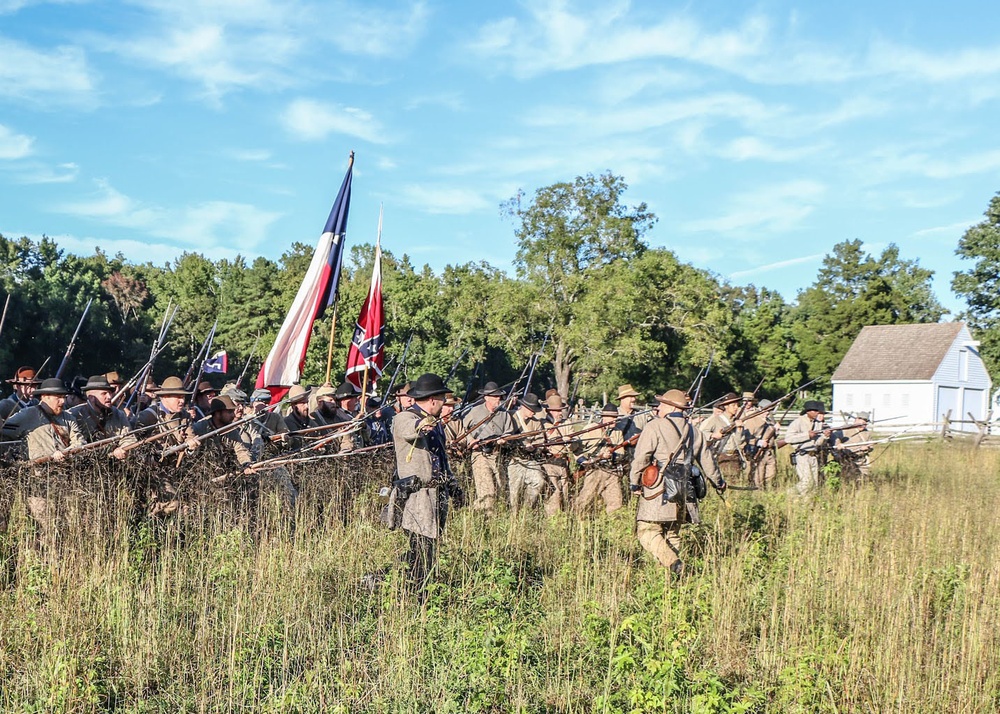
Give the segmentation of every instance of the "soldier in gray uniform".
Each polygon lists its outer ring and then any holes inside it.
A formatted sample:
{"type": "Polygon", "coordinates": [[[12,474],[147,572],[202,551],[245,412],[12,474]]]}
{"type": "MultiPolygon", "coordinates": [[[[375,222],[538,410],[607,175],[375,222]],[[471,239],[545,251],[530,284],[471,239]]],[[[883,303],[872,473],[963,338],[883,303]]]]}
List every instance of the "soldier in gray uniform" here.
{"type": "Polygon", "coordinates": [[[472,408],[463,419],[466,435],[471,453],[472,474],[476,492],[473,509],[490,512],[495,508],[498,493],[507,492],[506,483],[501,470],[499,454],[489,442],[493,439],[513,433],[514,425],[509,413],[499,409],[504,393],[495,382],[488,382],[479,392],[484,402],[472,408]]]}
{"type": "Polygon", "coordinates": [[[410,479],[409,495],[403,508],[401,526],[408,534],[410,542],[408,561],[410,565],[409,580],[412,586],[422,591],[428,576],[436,561],[436,546],[445,526],[449,496],[461,503],[463,494],[449,466],[446,451],[444,431],[439,419],[447,395],[450,391],[439,376],[425,373],[415,381],[409,391],[414,403],[411,407],[397,414],[393,421],[392,430],[396,461],[398,482],[410,479]]]}
{"type": "Polygon", "coordinates": [[[792,455],[799,481],[791,490],[801,496],[805,496],[819,487],[820,458],[823,450],[829,442],[830,429],[824,426],[825,407],[822,402],[811,400],[806,401],[800,414],[788,427],[784,438],[794,449],[792,455]]]}
{"type": "Polygon", "coordinates": [[[630,489],[638,495],[637,520],[637,536],[642,547],[653,555],[662,566],[679,576],[683,566],[679,553],[681,525],[686,522],[699,523],[700,517],[696,499],[689,493],[673,501],[665,500],[668,495],[667,479],[682,484],[690,483],[693,475],[692,468],[696,462],[704,475],[724,490],[726,485],[706,441],[700,431],[691,424],[685,413],[690,405],[690,398],[684,391],[673,389],[656,398],[659,403],[655,418],[646,425],[639,437],[630,470],[630,489]],[[651,482],[643,479],[644,470],[653,462],[658,466],[658,478],[651,482]]]}
{"type": "Polygon", "coordinates": [[[131,426],[127,417],[123,411],[112,405],[112,398],[115,387],[108,380],[105,374],[91,376],[81,389],[86,396],[86,401],[68,411],[76,419],[81,431],[88,442],[95,442],[117,436],[121,437],[112,452],[114,458],[123,459],[127,455],[124,447],[138,442],[136,436],[131,434],[131,426]]]}

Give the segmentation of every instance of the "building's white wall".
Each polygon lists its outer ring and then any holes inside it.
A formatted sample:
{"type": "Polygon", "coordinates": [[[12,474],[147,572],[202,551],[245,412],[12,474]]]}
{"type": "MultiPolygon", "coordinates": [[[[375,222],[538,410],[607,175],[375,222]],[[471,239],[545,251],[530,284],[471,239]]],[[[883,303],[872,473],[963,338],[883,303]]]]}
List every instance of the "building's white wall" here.
{"type": "MultiPolygon", "coordinates": [[[[956,421],[969,420],[969,412],[977,420],[985,419],[990,411],[989,402],[991,390],[991,381],[976,347],[968,345],[973,339],[967,327],[963,326],[941,363],[933,378],[935,386],[936,400],[935,410],[939,421],[948,409],[952,410],[951,418],[956,421]]],[[[975,424],[954,424],[956,430],[975,431],[975,424]]]]}
{"type": "Polygon", "coordinates": [[[935,403],[934,385],[928,381],[897,382],[850,381],[834,381],[833,386],[833,418],[839,418],[841,414],[853,415],[860,411],[870,412],[874,421],[884,422],[875,426],[879,430],[892,430],[895,426],[940,421],[934,417],[935,403]]]}
{"type": "Polygon", "coordinates": [[[933,380],[936,384],[982,390],[991,392],[991,381],[976,347],[967,346],[973,339],[967,327],[963,326],[935,373],[933,380]],[[960,354],[963,350],[967,352],[967,374],[963,375],[960,368],[961,361],[960,354]]]}

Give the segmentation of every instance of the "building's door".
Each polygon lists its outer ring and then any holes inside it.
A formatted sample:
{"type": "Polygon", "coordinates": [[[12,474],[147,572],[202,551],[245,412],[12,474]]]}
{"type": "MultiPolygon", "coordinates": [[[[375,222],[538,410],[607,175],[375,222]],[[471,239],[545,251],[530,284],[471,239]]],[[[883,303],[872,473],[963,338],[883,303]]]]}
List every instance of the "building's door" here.
{"type": "MultiPolygon", "coordinates": [[[[984,390],[972,389],[964,389],[963,400],[962,419],[970,419],[970,413],[973,419],[978,420],[984,420],[986,416],[984,402],[984,390]]],[[[971,430],[975,430],[974,425],[965,425],[971,430]]]]}
{"type": "Polygon", "coordinates": [[[958,420],[962,419],[960,410],[961,406],[958,401],[959,395],[959,389],[954,387],[949,387],[939,386],[937,389],[937,407],[934,419],[937,423],[942,421],[947,414],[951,420],[958,420]]]}

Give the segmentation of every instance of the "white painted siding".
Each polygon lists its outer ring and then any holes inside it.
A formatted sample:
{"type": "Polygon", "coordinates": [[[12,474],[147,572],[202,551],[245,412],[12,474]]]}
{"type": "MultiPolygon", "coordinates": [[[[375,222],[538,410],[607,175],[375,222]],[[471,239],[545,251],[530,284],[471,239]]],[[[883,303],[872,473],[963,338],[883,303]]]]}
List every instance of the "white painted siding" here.
{"type": "Polygon", "coordinates": [[[833,403],[832,410],[838,419],[841,412],[848,414],[855,414],[859,411],[870,411],[873,419],[882,423],[876,426],[880,430],[891,430],[897,425],[905,425],[938,421],[934,418],[935,400],[934,384],[926,381],[894,382],[850,381],[833,382],[833,403]]]}
{"type": "MultiPolygon", "coordinates": [[[[974,340],[964,324],[930,381],[898,381],[886,382],[864,381],[839,381],[833,383],[833,413],[839,419],[839,413],[855,414],[859,411],[870,411],[874,420],[892,420],[876,426],[880,430],[891,430],[895,425],[933,423],[941,422],[945,413],[951,410],[951,419],[955,421],[968,420],[968,412],[972,412],[976,419],[984,419],[989,413],[989,405],[992,383],[975,346],[969,344],[974,340]]],[[[976,431],[974,424],[952,424],[955,430],[976,431]]]]}
{"type": "MultiPolygon", "coordinates": [[[[973,339],[967,327],[963,325],[954,342],[942,361],[933,378],[938,396],[938,403],[936,410],[939,419],[948,409],[952,410],[951,418],[957,421],[968,420],[970,411],[976,419],[984,419],[989,413],[989,395],[991,391],[991,381],[976,347],[969,344],[973,339]]],[[[954,429],[964,431],[976,431],[975,424],[955,424],[954,429]]]]}
{"type": "Polygon", "coordinates": [[[936,384],[990,391],[991,381],[976,348],[966,345],[974,340],[967,327],[963,325],[951,347],[946,354],[932,379],[936,384]],[[964,349],[967,353],[967,379],[962,379],[961,359],[960,354],[964,349]]]}

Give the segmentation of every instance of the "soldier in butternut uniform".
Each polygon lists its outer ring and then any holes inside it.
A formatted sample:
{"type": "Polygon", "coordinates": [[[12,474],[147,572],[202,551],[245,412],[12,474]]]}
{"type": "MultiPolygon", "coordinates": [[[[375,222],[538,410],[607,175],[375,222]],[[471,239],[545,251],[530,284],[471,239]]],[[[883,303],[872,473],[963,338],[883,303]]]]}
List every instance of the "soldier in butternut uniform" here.
{"type": "Polygon", "coordinates": [[[467,431],[466,440],[471,451],[472,473],[476,492],[473,509],[490,512],[494,509],[498,495],[507,492],[507,485],[502,473],[499,455],[491,443],[493,439],[513,433],[513,424],[510,413],[499,409],[504,393],[495,382],[489,382],[479,391],[484,403],[471,408],[462,421],[467,431]]]}
{"type": "Polygon", "coordinates": [[[288,429],[289,446],[294,449],[301,447],[306,437],[297,433],[319,425],[310,415],[309,404],[309,391],[301,385],[292,385],[287,396],[290,407],[289,411],[285,418],[285,422],[288,429]]]}
{"type": "Polygon", "coordinates": [[[534,456],[544,439],[543,431],[546,425],[542,418],[543,408],[537,396],[533,393],[529,393],[519,399],[517,408],[512,416],[516,434],[531,434],[513,442],[514,453],[510,457],[507,467],[509,490],[509,504],[512,512],[517,512],[523,505],[533,509],[539,502],[546,485],[546,477],[544,467],[534,456]]]}
{"type": "Polygon", "coordinates": [[[748,455],[750,486],[761,489],[772,489],[776,470],[775,442],[777,434],[777,426],[774,420],[773,409],[769,411],[760,411],[772,406],[771,400],[761,399],[757,409],[760,413],[751,416],[746,420],[744,425],[748,435],[748,442],[745,450],[748,455]]]}
{"type": "Polygon", "coordinates": [[[842,432],[838,432],[832,440],[836,442],[835,450],[841,454],[849,454],[862,477],[867,477],[871,471],[870,455],[873,448],[871,441],[871,434],[868,428],[870,417],[869,412],[860,412],[856,415],[854,424],[842,432]]]}
{"type": "Polygon", "coordinates": [[[788,427],[784,438],[787,443],[793,446],[793,458],[799,481],[790,491],[801,496],[807,495],[819,487],[820,458],[824,456],[824,450],[827,446],[831,435],[830,429],[824,425],[826,410],[822,402],[810,400],[806,401],[800,414],[788,427]]]}
{"type": "Polygon", "coordinates": [[[542,464],[551,493],[546,501],[544,510],[547,515],[551,516],[570,506],[570,485],[569,462],[580,450],[581,444],[574,436],[574,429],[563,424],[566,405],[561,396],[552,389],[545,400],[545,409],[549,423],[544,435],[545,451],[547,455],[542,464]]]}
{"type": "MultiPolygon", "coordinates": [[[[65,449],[83,446],[86,442],[74,417],[63,411],[67,390],[61,379],[52,378],[42,381],[34,393],[40,403],[19,410],[3,424],[2,435],[5,440],[23,440],[26,448],[27,457],[31,462],[45,457],[57,463],[65,459],[65,449]]],[[[30,514],[44,532],[51,530],[52,519],[46,488],[41,484],[33,484],[26,499],[26,504],[30,514]]]]}
{"type": "Polygon", "coordinates": [[[578,514],[583,513],[598,496],[604,501],[606,512],[610,514],[622,508],[623,500],[620,475],[612,461],[615,455],[611,448],[624,443],[624,434],[618,429],[619,409],[613,404],[605,404],[601,411],[601,422],[604,428],[581,435],[582,445],[582,455],[586,460],[582,466],[582,475],[578,474],[578,480],[583,480],[572,509],[578,514]]]}
{"type": "Polygon", "coordinates": [[[246,467],[254,462],[254,445],[245,441],[238,427],[220,434],[211,434],[235,422],[237,406],[229,395],[221,395],[210,400],[207,417],[199,421],[193,426],[194,434],[201,439],[201,444],[205,447],[227,457],[231,455],[239,466],[246,467]]]}
{"type": "MultiPolygon", "coordinates": [[[[186,442],[191,450],[198,449],[199,443],[193,437],[190,414],[184,406],[190,393],[184,389],[182,378],[176,376],[172,376],[165,379],[160,387],[150,390],[157,401],[136,415],[136,428],[153,427],[138,434],[143,440],[157,439],[163,447],[175,446],[186,442]]],[[[150,504],[150,515],[164,515],[176,511],[180,505],[177,488],[177,483],[169,469],[156,469],[149,491],[150,504]]]]}
{"type": "Polygon", "coordinates": [[[690,476],[690,469],[696,462],[704,475],[724,490],[726,485],[706,441],[700,431],[691,424],[684,411],[690,407],[690,398],[684,391],[674,389],[658,397],[657,418],[650,421],[640,435],[630,470],[630,488],[638,495],[637,520],[637,537],[643,548],[654,556],[661,565],[679,575],[683,566],[679,553],[681,525],[686,522],[699,523],[700,518],[696,501],[688,500],[681,503],[665,502],[664,480],[667,476],[686,481],[690,476]],[[643,470],[652,463],[656,463],[660,470],[659,478],[651,487],[642,482],[643,470]]]}
{"type": "Polygon", "coordinates": [[[37,405],[38,401],[33,395],[40,382],[35,377],[35,369],[26,365],[18,369],[12,379],[6,381],[12,385],[13,393],[8,397],[0,401],[0,423],[22,409],[37,405]]]}
{"type": "MultiPolygon", "coordinates": [[[[329,434],[345,429],[347,424],[355,420],[358,409],[360,393],[351,382],[345,381],[335,389],[331,387],[321,387],[317,393],[318,407],[311,417],[317,424],[333,426],[342,425],[339,429],[331,429],[329,434]]],[[[367,441],[364,421],[356,423],[357,428],[336,438],[337,449],[341,453],[346,453],[365,446],[367,441]]]]}
{"type": "Polygon", "coordinates": [[[747,438],[743,423],[735,418],[741,411],[741,397],[730,391],[717,403],[718,411],[699,425],[699,429],[715,455],[718,466],[729,480],[736,479],[741,473],[743,466],[743,458],[742,454],[747,438]]]}

